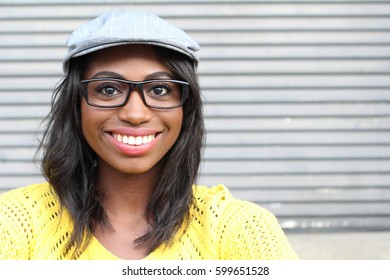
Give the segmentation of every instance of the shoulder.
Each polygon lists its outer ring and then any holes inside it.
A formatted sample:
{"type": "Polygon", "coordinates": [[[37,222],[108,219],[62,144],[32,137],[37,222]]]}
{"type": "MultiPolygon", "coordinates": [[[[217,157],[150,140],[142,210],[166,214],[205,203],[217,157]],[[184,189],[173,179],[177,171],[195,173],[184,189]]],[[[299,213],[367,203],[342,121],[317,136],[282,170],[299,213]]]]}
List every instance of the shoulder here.
{"type": "Polygon", "coordinates": [[[37,208],[38,203],[45,202],[54,202],[56,199],[54,192],[50,185],[47,183],[41,183],[39,184],[35,184],[24,187],[19,188],[9,191],[5,193],[0,196],[0,204],[2,207],[2,211],[5,211],[4,207],[8,206],[12,206],[14,210],[17,209],[25,210],[37,208]],[[21,209],[25,207],[27,209],[21,209]]]}
{"type": "Polygon", "coordinates": [[[53,189],[51,187],[48,183],[41,183],[39,184],[35,184],[11,190],[5,193],[0,196],[0,226],[4,227],[5,224],[10,223],[12,224],[7,226],[20,227],[32,227],[36,223],[43,220],[50,215],[54,211],[58,211],[60,206],[53,189]]]}
{"type": "Polygon", "coordinates": [[[257,204],[247,201],[236,199],[225,186],[221,185],[209,188],[200,186],[194,187],[195,206],[200,213],[201,219],[208,219],[215,227],[213,237],[220,246],[219,251],[219,255],[221,259],[293,259],[297,258],[275,216],[271,212],[257,204]]]}
{"type": "Polygon", "coordinates": [[[233,197],[232,196],[229,190],[223,185],[219,185],[210,187],[206,186],[197,185],[193,187],[193,191],[194,197],[197,202],[203,202],[207,201],[212,200],[215,202],[219,201],[221,202],[226,200],[226,198],[230,199],[233,197]]]}
{"type": "Polygon", "coordinates": [[[57,212],[59,205],[55,196],[54,192],[48,183],[41,183],[19,188],[6,192],[0,196],[0,246],[2,249],[0,253],[0,259],[29,259],[33,257],[33,247],[37,245],[39,238],[44,239],[47,237],[41,229],[48,228],[49,224],[48,221],[53,219],[53,213],[57,212]]]}
{"type": "MultiPolygon", "coordinates": [[[[275,219],[274,215],[264,208],[254,203],[247,201],[236,199],[231,193],[227,187],[223,185],[212,186],[214,187],[198,186],[194,186],[194,192],[195,204],[201,208],[210,208],[226,217],[237,216],[242,216],[247,217],[250,215],[259,215],[263,216],[268,219],[275,219]]],[[[223,218],[220,215],[219,218],[223,218]]]]}

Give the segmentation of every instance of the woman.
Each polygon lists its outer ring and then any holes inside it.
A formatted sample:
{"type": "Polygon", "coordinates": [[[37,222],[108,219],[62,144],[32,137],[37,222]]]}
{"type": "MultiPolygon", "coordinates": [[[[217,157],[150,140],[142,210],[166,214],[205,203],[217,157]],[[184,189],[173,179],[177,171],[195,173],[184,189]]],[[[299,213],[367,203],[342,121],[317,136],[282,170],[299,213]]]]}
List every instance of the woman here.
{"type": "Polygon", "coordinates": [[[48,182],[14,190],[1,196],[0,239],[0,259],[292,259],[296,257],[274,216],[255,204],[234,199],[223,185],[210,188],[195,185],[200,159],[204,130],[201,97],[196,73],[198,44],[185,33],[154,15],[146,13],[115,12],[104,15],[82,26],[73,33],[68,41],[69,51],[64,60],[65,77],[55,92],[46,130],[42,143],[43,157],[42,168],[48,182]]]}

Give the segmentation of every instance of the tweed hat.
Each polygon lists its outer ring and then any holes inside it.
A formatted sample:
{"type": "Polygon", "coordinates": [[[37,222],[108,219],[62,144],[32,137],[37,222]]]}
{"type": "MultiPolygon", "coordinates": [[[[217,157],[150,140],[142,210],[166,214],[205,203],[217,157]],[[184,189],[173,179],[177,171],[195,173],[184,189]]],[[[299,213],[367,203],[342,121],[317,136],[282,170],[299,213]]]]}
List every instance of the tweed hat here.
{"type": "Polygon", "coordinates": [[[72,33],[67,42],[68,51],[63,60],[63,69],[66,74],[68,70],[69,60],[74,57],[78,57],[103,49],[115,46],[129,44],[148,44],[167,48],[181,53],[190,57],[193,61],[196,67],[199,61],[196,53],[199,49],[199,44],[195,41],[182,30],[153,14],[145,12],[132,12],[118,11],[104,14],[81,26],[72,33]]]}

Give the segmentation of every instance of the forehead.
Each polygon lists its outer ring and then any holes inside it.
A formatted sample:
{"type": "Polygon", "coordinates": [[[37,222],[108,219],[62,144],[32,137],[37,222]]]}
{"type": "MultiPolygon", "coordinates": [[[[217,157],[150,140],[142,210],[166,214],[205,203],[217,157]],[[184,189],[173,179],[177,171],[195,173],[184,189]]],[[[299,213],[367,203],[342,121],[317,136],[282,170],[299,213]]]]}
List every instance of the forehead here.
{"type": "Polygon", "coordinates": [[[97,73],[106,71],[117,73],[130,80],[141,80],[146,76],[156,72],[165,72],[171,74],[172,71],[166,66],[158,56],[153,47],[149,45],[122,45],[101,50],[90,54],[87,60],[87,65],[84,78],[91,78],[97,73]]]}

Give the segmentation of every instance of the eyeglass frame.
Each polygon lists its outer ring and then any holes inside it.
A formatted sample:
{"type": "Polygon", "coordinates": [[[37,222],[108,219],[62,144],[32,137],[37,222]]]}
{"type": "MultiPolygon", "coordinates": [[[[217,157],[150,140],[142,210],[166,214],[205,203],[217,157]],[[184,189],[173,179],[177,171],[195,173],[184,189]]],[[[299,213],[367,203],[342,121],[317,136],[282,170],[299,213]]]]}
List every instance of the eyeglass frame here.
{"type": "Polygon", "coordinates": [[[96,78],[81,80],[80,82],[83,87],[81,93],[85,97],[87,104],[93,107],[102,108],[117,108],[125,106],[129,99],[130,94],[137,89],[141,93],[141,97],[144,104],[146,107],[154,109],[173,109],[178,108],[183,106],[186,100],[189,96],[189,82],[172,79],[156,79],[140,81],[136,82],[122,79],[106,77],[102,77],[100,78],[96,78]],[[126,92],[126,97],[122,103],[118,105],[113,105],[109,106],[92,104],[89,100],[88,95],[88,83],[96,81],[107,81],[113,81],[122,82],[130,85],[127,94],[126,92]],[[181,100],[179,104],[175,106],[155,106],[147,104],[143,87],[144,84],[150,83],[151,82],[172,82],[177,83],[181,85],[181,100]]]}

